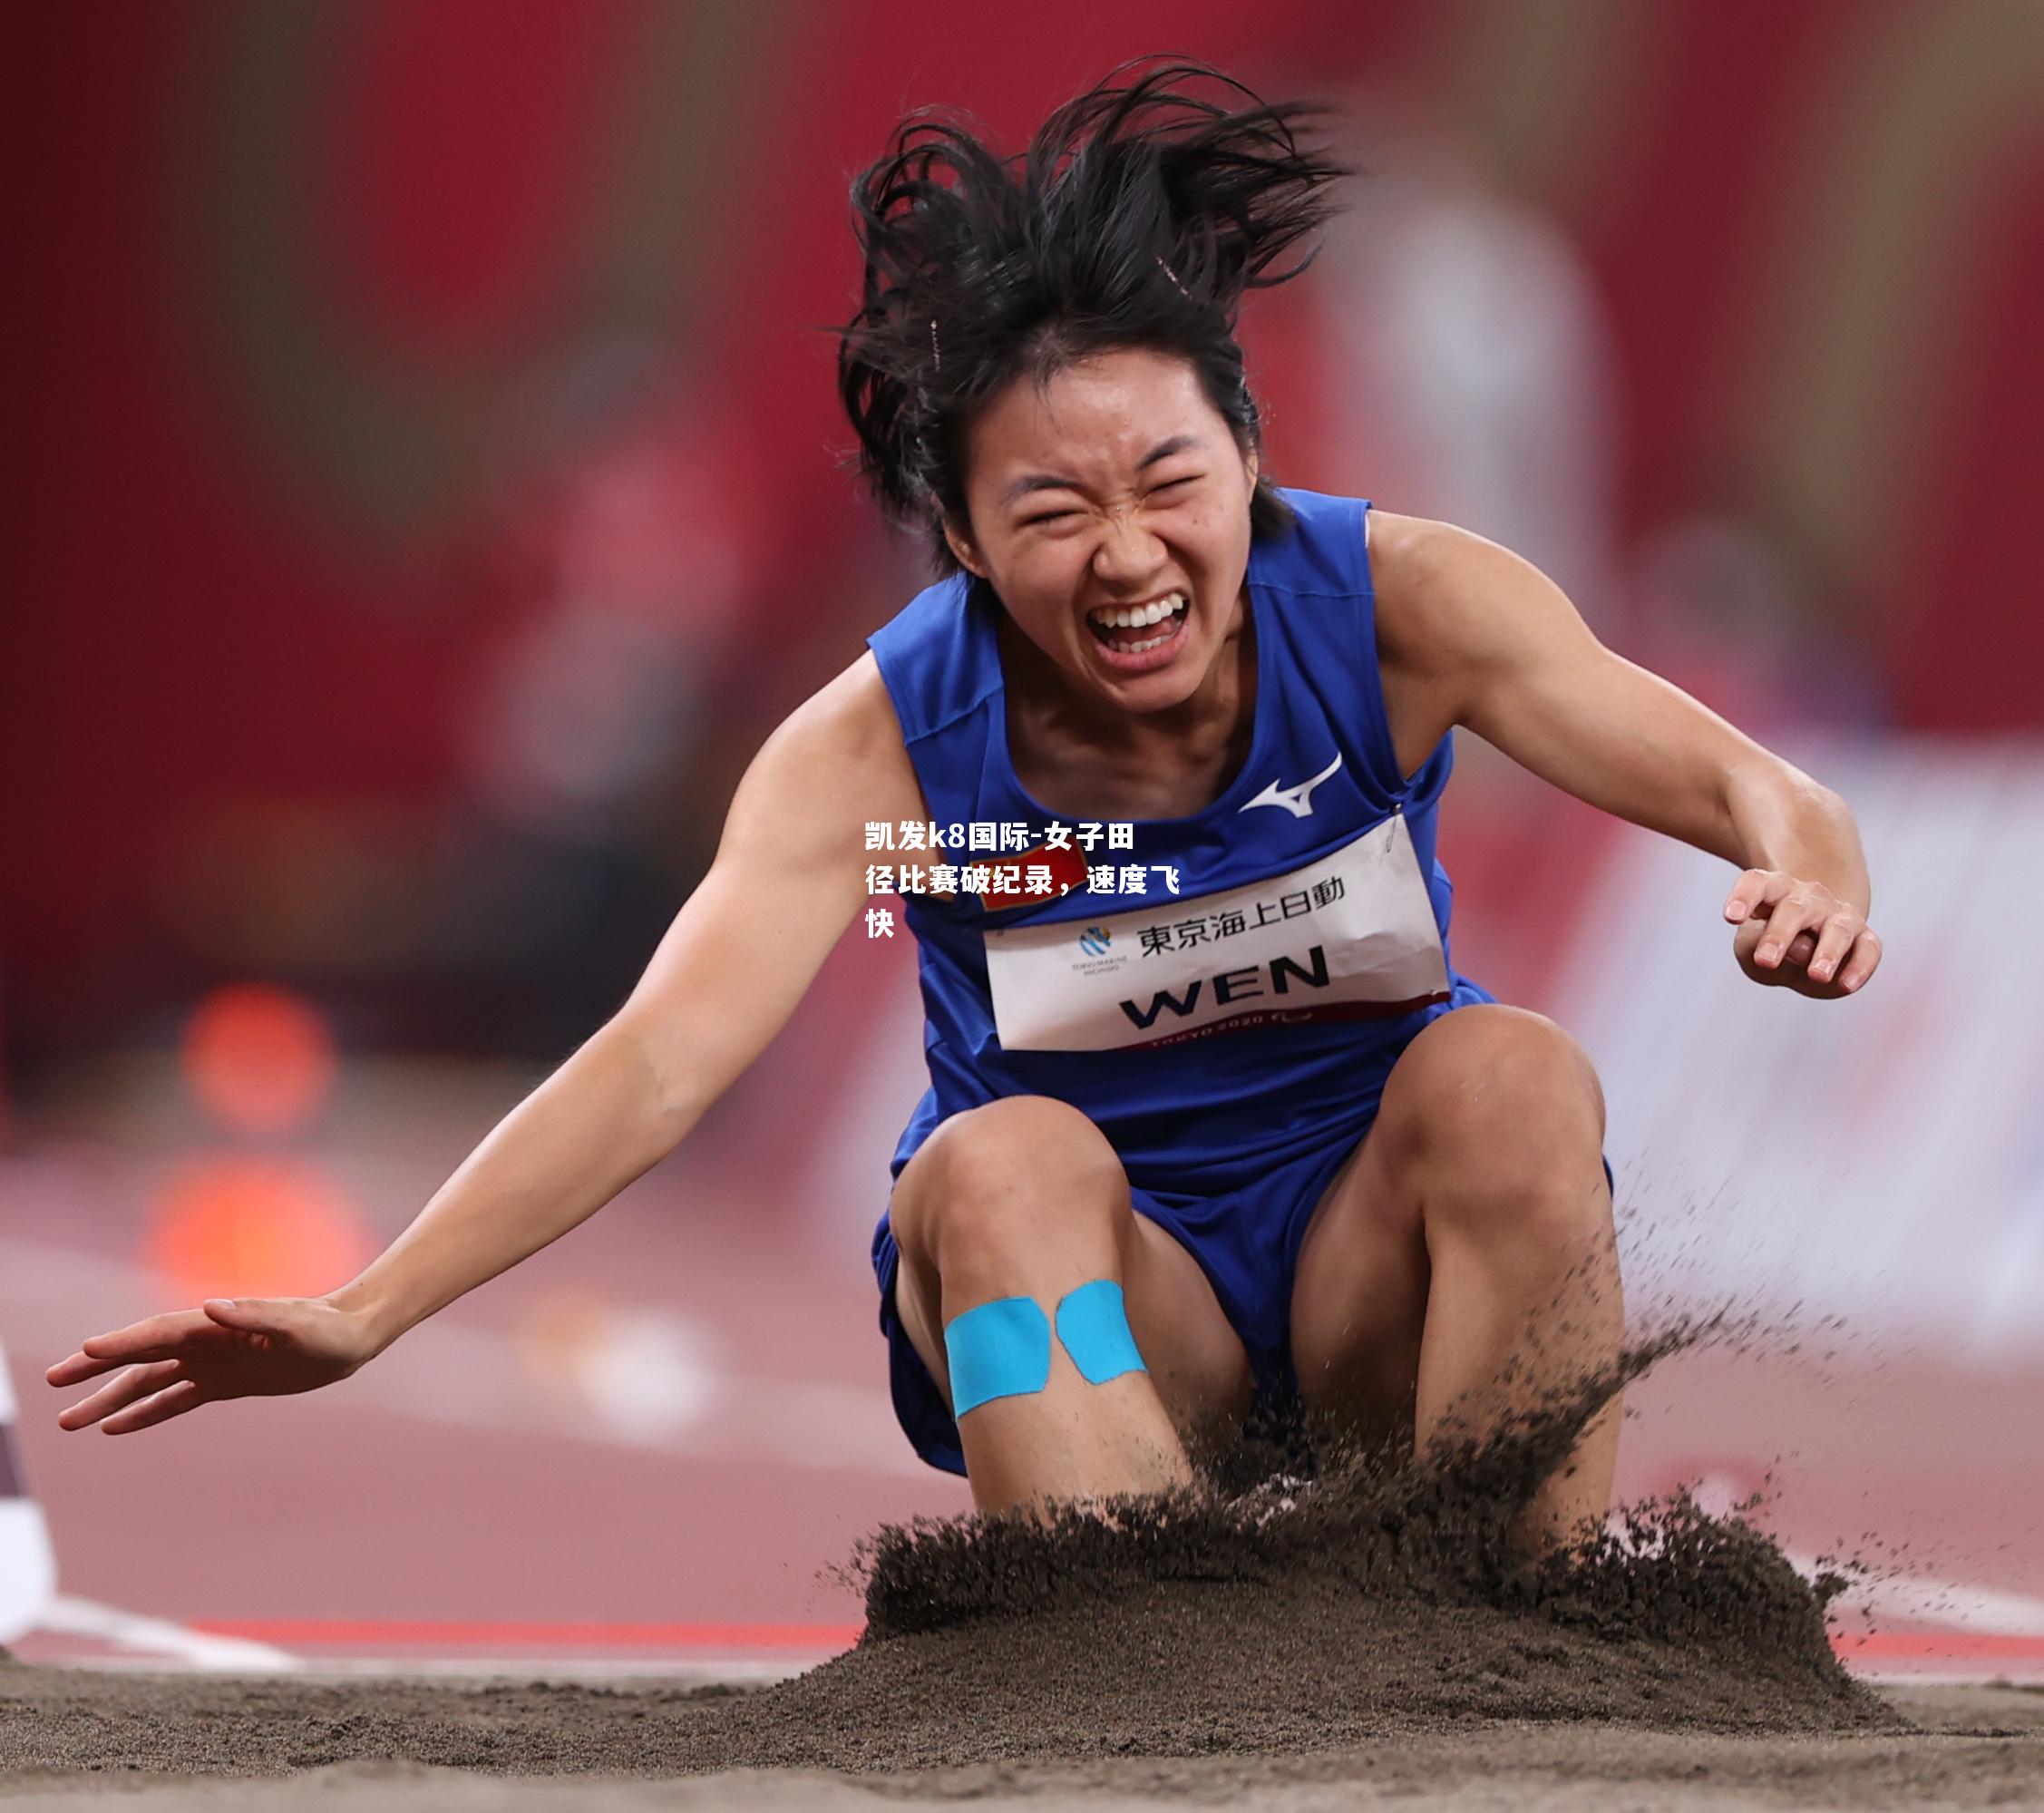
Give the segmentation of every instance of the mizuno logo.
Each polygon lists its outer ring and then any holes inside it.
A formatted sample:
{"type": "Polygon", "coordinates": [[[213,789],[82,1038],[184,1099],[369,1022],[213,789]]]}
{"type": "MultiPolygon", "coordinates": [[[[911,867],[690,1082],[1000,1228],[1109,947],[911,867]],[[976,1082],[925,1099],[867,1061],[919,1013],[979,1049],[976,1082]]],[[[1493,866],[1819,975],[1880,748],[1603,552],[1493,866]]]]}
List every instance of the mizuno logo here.
{"type": "Polygon", "coordinates": [[[1304,818],[1312,814],[1311,794],[1316,788],[1334,775],[1342,766],[1342,755],[1338,751],[1333,762],[1318,775],[1290,788],[1284,787],[1274,781],[1238,810],[1246,811],[1257,806],[1274,806],[1285,809],[1297,818],[1304,818]]]}

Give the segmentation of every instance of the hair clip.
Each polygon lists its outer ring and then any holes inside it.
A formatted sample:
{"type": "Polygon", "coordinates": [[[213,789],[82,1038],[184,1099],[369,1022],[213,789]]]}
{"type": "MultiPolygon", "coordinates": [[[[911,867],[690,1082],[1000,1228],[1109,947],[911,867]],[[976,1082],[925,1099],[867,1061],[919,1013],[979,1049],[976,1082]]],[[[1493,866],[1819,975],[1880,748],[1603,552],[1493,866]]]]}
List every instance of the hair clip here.
{"type": "Polygon", "coordinates": [[[1156,261],[1173,284],[1186,299],[1191,300],[1191,295],[1171,267],[1160,254],[1156,261]]]}
{"type": "Polygon", "coordinates": [[[940,374],[941,366],[941,360],[936,320],[932,317],[930,321],[930,330],[931,341],[934,366],[937,373],[940,374]]]}

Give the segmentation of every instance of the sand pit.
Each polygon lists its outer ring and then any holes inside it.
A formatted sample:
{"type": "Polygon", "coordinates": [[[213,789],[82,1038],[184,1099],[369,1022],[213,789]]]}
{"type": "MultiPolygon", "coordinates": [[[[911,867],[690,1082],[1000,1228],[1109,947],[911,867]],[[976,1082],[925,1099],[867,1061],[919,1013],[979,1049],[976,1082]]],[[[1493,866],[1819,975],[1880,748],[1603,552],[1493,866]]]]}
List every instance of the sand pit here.
{"type": "MultiPolygon", "coordinates": [[[[319,1808],[343,1813],[505,1808],[530,1813],[667,1808],[857,1808],[921,1797],[1046,1813],[1193,1800],[1290,1812],[1389,1801],[1411,1809],[2044,1807],[2044,1694],[1996,1688],[1890,1689],[1874,1697],[1881,1724],[1830,1736],[1762,1737],[1655,1730],[1621,1721],[1546,1722],[1455,1713],[1426,1728],[1344,1743],[1307,1729],[1291,1752],[1233,1751],[1219,1726],[1197,1744],[1175,1731],[1141,1734],[1129,1754],[854,1773],[808,1767],[735,1769],[725,1757],[737,1730],[761,1731],[749,1719],[715,1737],[735,1712],[768,1711],[787,1690],[681,1693],[657,1686],[286,1681],[97,1674],[0,1667],[0,1792],[13,1807],[81,1809],[100,1804],[163,1813],[190,1809],[319,1808]]],[[[866,1749],[872,1733],[819,1726],[785,1746],[790,1753],[866,1749]]],[[[787,1701],[764,1720],[786,1733],[787,1701]]]]}
{"type": "Polygon", "coordinates": [[[858,1649],[797,1679],[753,1691],[579,1685],[113,1676],[0,1667],[0,1792],[62,1794],[171,1777],[130,1805],[562,1806],[833,1805],[888,1795],[1026,1797],[1034,1808],[1183,1796],[1298,1808],[1384,1796],[1423,1806],[2044,1805],[2044,1697],[2016,1691],[1883,1696],[1845,1674],[1826,1640],[1825,1601],[1757,1529],[1679,1502],[1641,1507],[1595,1547],[1533,1564],[1506,1538],[1512,1518],[1602,1396],[1591,1390],[1437,1467],[1383,1470],[1349,1463],[1253,1494],[1120,1509],[1117,1525],[1075,1516],[1048,1530],[1016,1517],[884,1531],[865,1555],[869,1631],[858,1649]],[[251,1799],[223,1779],[289,1776],[251,1799]]]}

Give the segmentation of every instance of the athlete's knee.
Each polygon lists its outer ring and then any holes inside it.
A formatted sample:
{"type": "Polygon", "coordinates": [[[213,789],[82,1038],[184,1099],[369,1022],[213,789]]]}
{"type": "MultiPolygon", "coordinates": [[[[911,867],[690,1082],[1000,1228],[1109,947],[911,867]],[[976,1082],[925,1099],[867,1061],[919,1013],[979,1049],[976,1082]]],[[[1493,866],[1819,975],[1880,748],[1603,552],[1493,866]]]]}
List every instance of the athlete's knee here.
{"type": "Polygon", "coordinates": [[[1479,1004],[1442,1016],[1423,1030],[1399,1059],[1385,1094],[1386,1118],[1395,1124],[1390,1140],[1409,1159],[1448,1160],[1462,1165],[1512,1164],[1556,1147],[1601,1144],[1605,1122],[1602,1092],[1592,1063],[1578,1041],[1546,1017],[1511,1006],[1479,1004]]]}
{"type": "Polygon", "coordinates": [[[1458,1235],[1498,1251],[1539,1255],[1572,1265],[1591,1266],[1612,1250],[1612,1208],[1599,1155],[1551,1161],[1445,1183],[1423,1203],[1422,1214],[1430,1237],[1458,1235]]]}
{"type": "Polygon", "coordinates": [[[1108,1140],[1084,1114],[1051,1097],[1025,1096],[1004,1098],[949,1117],[932,1133],[901,1175],[891,1217],[898,1244],[939,1270],[1012,1252],[1047,1252],[1097,1234],[1127,1200],[1125,1176],[1108,1140]]]}
{"type": "Polygon", "coordinates": [[[1440,1017],[1413,1040],[1387,1087],[1380,1126],[1394,1162],[1411,1170],[1430,1218],[1499,1219],[1520,1237],[1581,1233],[1609,1218],[1609,1198],[1602,1189],[1603,1096],[1593,1066],[1577,1040],[1546,1017],[1515,1008],[1481,1004],[1440,1017]]]}

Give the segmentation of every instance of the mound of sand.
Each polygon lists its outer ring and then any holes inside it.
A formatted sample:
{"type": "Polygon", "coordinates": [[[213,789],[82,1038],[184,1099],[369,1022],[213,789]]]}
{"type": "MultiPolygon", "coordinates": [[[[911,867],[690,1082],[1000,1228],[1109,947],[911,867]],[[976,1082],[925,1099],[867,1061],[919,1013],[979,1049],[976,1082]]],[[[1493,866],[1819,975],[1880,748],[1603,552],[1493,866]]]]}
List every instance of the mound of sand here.
{"type": "Polygon", "coordinates": [[[414,1683],[159,1681],[144,1702],[122,1681],[5,1698],[0,1725],[12,1768],[262,1774],[374,1757],[495,1771],[677,1774],[761,1767],[887,1772],[1124,1757],[1295,1756],[1505,1720],[1772,1737],[1901,1732],[1908,1723],[1841,1668],[1827,1641],[1825,1606],[1834,1583],[1805,1584],[1764,1534],[1679,1500],[1633,1509],[1623,1525],[1586,1549],[1530,1563],[1507,1540],[1512,1521],[1607,1398],[1680,1338],[1632,1355],[1617,1375],[1428,1467],[1324,1467],[1309,1484],[1280,1480],[1243,1496],[1201,1496],[1113,1506],[1113,1521],[1071,1513],[1050,1527],[1017,1516],[931,1522],[881,1532],[863,1555],[869,1628],[856,1650],[798,1679],[749,1693],[520,1686],[457,1691],[414,1683]]]}
{"type": "Polygon", "coordinates": [[[1897,1730],[1902,1721],[1838,1663],[1828,1641],[1825,1607],[1843,1579],[1806,1584],[1766,1535],[1739,1519],[1710,1517],[1686,1498],[1637,1507],[1595,1545],[1532,1563],[1508,1539],[1511,1524],[1610,1394],[1687,1337],[1676,1336],[1630,1357],[1620,1372],[1428,1468],[1375,1469],[1351,1460],[1284,1493],[1116,1507],[1114,1523],[1072,1514],[1048,1530],[1017,1516],[935,1522],[884,1532],[866,1554],[868,1632],[857,1652],[744,1708],[749,1743],[803,1761],[802,1732],[832,1730],[834,1766],[880,1768],[1142,1753],[1296,1752],[1488,1719],[1619,1721],[1662,1730],[1784,1735],[1897,1730]]]}

